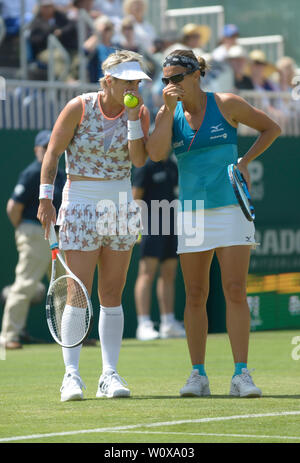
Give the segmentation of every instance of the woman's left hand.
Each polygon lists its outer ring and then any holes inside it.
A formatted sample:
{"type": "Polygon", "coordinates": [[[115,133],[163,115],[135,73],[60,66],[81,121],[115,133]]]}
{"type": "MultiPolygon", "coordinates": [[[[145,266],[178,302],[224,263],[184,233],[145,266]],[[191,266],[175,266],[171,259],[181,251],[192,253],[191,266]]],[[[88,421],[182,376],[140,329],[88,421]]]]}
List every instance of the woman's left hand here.
{"type": "Polygon", "coordinates": [[[250,176],[247,165],[243,163],[242,159],[238,164],[237,166],[244,178],[247,184],[247,186],[250,193],[251,191],[251,181],[250,176]]]}

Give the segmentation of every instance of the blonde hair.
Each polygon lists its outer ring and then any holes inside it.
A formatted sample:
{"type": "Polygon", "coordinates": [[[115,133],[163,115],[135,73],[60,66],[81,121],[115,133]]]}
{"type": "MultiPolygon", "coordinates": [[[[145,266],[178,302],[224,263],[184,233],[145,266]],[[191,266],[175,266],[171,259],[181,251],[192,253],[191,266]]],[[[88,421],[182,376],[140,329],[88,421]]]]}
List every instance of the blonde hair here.
{"type": "MultiPolygon", "coordinates": [[[[127,50],[116,50],[114,53],[110,54],[102,64],[102,69],[103,73],[113,67],[121,63],[134,61],[139,63],[142,69],[144,68],[143,56],[135,52],[127,50]]],[[[105,77],[101,77],[99,81],[101,88],[105,88],[106,86],[105,77]]]]}
{"type": "Polygon", "coordinates": [[[113,28],[114,28],[114,24],[110,19],[109,17],[103,15],[98,17],[94,20],[93,26],[94,24],[94,29],[97,31],[101,29],[101,27],[109,26],[113,28]]]}

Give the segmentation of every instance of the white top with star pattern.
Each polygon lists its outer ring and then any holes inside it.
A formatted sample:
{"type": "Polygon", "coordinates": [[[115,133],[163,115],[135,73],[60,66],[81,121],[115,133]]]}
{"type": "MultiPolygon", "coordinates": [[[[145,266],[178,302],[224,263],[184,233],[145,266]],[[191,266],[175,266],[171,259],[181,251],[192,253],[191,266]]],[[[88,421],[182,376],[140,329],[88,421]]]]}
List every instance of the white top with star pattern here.
{"type": "Polygon", "coordinates": [[[92,177],[102,179],[106,179],[119,180],[130,177],[132,165],[129,156],[127,133],[127,123],[128,117],[125,108],[114,118],[110,118],[105,115],[101,107],[100,96],[102,92],[94,92],[80,95],[83,108],[81,120],[74,136],[68,146],[65,152],[66,166],[66,173],[86,177],[92,177]],[[106,143],[109,138],[110,142],[106,143]]]}

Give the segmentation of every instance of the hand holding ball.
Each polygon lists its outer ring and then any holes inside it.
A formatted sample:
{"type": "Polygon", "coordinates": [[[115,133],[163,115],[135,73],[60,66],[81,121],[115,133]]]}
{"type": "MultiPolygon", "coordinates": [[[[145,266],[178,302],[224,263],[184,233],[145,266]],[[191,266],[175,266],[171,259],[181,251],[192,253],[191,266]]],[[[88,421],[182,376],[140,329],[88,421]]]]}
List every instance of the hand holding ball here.
{"type": "Polygon", "coordinates": [[[135,96],[131,94],[126,94],[124,98],[124,105],[130,108],[135,108],[139,103],[139,99],[135,96]]]}

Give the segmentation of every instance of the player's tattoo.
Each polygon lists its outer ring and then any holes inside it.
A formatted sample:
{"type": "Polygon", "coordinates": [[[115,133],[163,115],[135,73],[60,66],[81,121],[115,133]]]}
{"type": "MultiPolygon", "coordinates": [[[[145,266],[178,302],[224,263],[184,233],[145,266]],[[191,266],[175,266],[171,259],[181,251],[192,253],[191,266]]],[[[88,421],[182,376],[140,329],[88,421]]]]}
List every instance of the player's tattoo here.
{"type": "Polygon", "coordinates": [[[49,184],[52,184],[54,181],[56,177],[57,172],[57,168],[55,167],[50,167],[47,171],[47,180],[49,184]]]}

